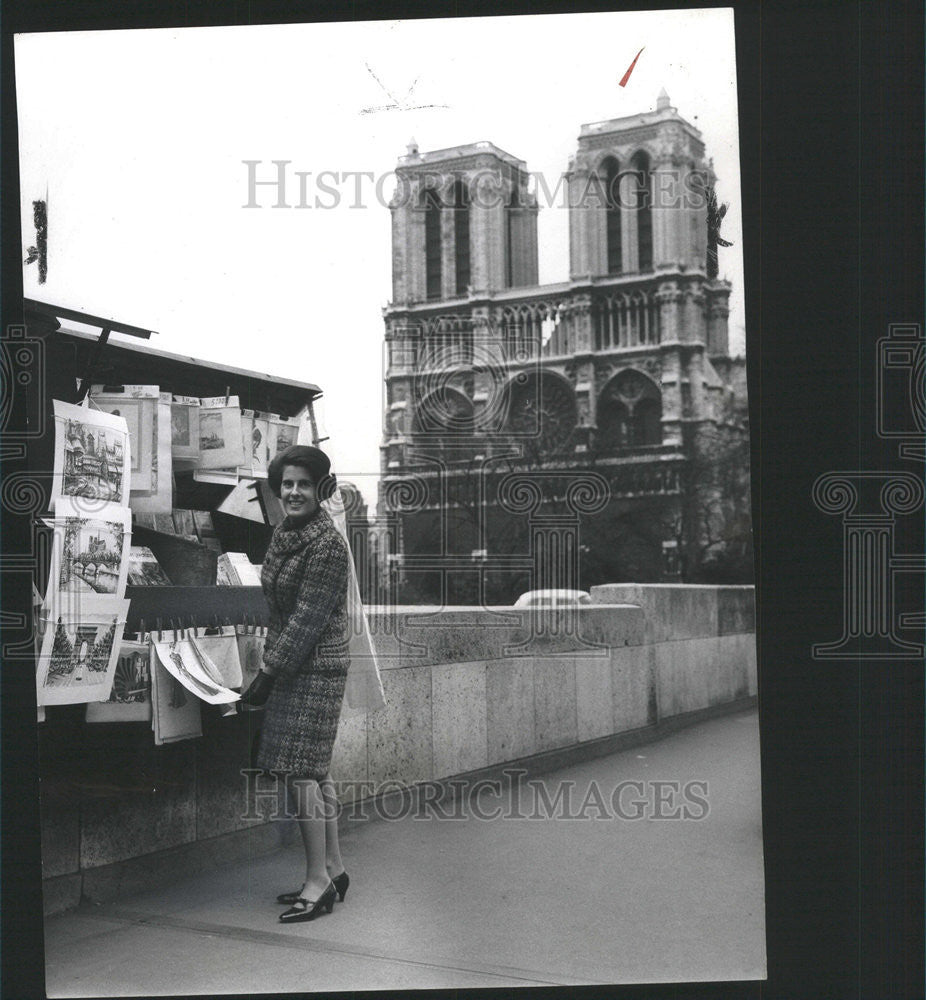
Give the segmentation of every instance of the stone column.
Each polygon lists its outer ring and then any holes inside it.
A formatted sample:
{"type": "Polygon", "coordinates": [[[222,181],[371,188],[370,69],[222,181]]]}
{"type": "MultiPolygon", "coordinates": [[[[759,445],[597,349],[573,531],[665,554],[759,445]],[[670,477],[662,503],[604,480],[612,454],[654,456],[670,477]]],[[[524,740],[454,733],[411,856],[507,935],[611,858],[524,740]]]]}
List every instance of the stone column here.
{"type": "Polygon", "coordinates": [[[654,194],[652,214],[654,270],[677,269],[684,259],[682,250],[686,243],[682,231],[687,215],[682,209],[680,176],[683,165],[680,159],[670,154],[664,154],[655,159],[653,166],[653,190],[654,194]]]}
{"type": "Polygon", "coordinates": [[[660,328],[660,343],[666,343],[674,342],[681,339],[680,320],[680,312],[683,296],[676,281],[665,281],[660,284],[654,297],[658,305],[660,328]]]}
{"type": "Polygon", "coordinates": [[[590,275],[603,273],[600,261],[598,226],[595,225],[596,208],[597,202],[589,190],[590,172],[586,166],[582,165],[566,173],[570,242],[570,279],[575,280],[582,280],[590,275]]]}
{"type": "Polygon", "coordinates": [[[663,359],[661,383],[662,399],[662,437],[664,445],[680,446],[682,442],[682,404],[681,385],[682,369],[679,350],[675,349],[663,353],[663,359]]]}
{"type": "Polygon", "coordinates": [[[729,334],[728,325],[730,286],[726,283],[717,283],[706,286],[707,338],[708,351],[710,355],[729,355],[729,334]]]}

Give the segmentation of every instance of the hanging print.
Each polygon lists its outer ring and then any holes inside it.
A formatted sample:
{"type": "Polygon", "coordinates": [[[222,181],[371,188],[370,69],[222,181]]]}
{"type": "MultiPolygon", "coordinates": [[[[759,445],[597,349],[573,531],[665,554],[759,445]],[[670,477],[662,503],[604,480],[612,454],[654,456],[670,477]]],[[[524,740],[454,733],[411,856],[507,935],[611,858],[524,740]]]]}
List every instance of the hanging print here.
{"type": "Polygon", "coordinates": [[[122,722],[148,722],[151,718],[150,642],[124,639],[120,645],[113,676],[111,694],[105,702],[89,703],[86,710],[86,723],[122,722]]]}
{"type": "Polygon", "coordinates": [[[109,696],[129,600],[112,600],[112,612],[85,612],[74,618],[60,616],[47,623],[37,670],[37,698],[39,704],[50,705],[75,704],[106,700],[109,696]]]}
{"type": "Polygon", "coordinates": [[[61,497],[56,501],[54,518],[50,522],[54,531],[48,589],[45,602],[49,619],[62,614],[78,614],[80,609],[100,610],[100,602],[112,597],[120,598],[124,593],[127,578],[131,533],[131,515],[129,510],[81,497],[61,497]]]}
{"type": "Polygon", "coordinates": [[[127,506],[130,487],[130,449],[127,422],[122,416],[54,400],[55,441],[53,481],[51,500],[53,506],[58,497],[83,497],[119,506],[127,506]]]}

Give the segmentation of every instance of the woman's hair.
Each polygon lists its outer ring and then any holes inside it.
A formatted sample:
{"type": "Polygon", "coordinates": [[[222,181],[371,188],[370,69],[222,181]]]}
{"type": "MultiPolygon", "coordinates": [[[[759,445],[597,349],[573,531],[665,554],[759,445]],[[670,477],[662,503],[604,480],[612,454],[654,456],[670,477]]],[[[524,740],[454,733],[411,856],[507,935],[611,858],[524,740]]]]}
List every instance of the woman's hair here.
{"type": "Polygon", "coordinates": [[[337,487],[335,476],[330,471],[330,460],[324,452],[317,448],[309,446],[294,445],[281,452],[271,461],[268,471],[268,484],[275,496],[279,497],[281,493],[281,485],[283,472],[286,466],[295,466],[305,469],[315,485],[319,501],[329,500],[337,487]]]}

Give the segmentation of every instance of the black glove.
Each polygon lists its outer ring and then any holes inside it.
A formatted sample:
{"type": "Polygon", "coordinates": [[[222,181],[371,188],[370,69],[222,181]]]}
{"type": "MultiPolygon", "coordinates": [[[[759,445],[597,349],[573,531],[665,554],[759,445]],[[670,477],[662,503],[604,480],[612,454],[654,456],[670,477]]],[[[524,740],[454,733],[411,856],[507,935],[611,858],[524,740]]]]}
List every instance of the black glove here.
{"type": "Polygon", "coordinates": [[[263,671],[259,671],[249,687],[242,694],[240,699],[243,703],[251,705],[256,707],[263,706],[267,700],[274,685],[275,678],[263,671]]]}

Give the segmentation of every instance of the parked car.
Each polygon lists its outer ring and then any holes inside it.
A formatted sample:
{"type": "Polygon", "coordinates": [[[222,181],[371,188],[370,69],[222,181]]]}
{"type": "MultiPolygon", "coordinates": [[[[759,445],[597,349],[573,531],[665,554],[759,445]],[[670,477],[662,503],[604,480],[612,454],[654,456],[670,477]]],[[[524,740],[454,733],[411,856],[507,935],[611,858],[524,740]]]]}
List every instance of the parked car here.
{"type": "Polygon", "coordinates": [[[561,589],[542,589],[527,592],[521,595],[515,602],[514,607],[571,606],[592,604],[590,593],[581,590],[561,589]]]}

